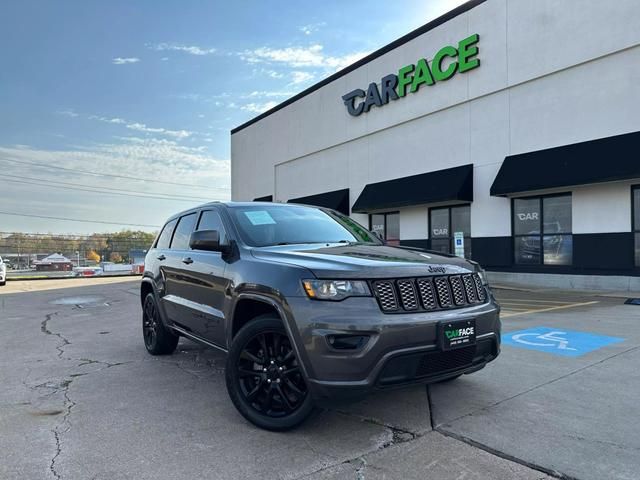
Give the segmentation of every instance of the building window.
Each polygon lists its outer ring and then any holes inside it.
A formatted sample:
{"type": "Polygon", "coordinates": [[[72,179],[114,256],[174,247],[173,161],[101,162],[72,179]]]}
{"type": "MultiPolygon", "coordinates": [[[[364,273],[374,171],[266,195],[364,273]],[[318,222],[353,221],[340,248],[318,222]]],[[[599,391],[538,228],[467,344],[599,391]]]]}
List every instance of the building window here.
{"type": "Polygon", "coordinates": [[[471,237],[470,214],[470,205],[454,206],[455,207],[434,208],[430,209],[430,229],[431,249],[439,252],[451,254],[455,252],[454,240],[456,232],[462,232],[464,240],[464,255],[467,259],[471,257],[471,237]]]}
{"type": "Polygon", "coordinates": [[[399,245],[400,241],[400,231],[399,212],[392,212],[394,213],[372,214],[370,216],[370,230],[375,233],[376,233],[390,245],[399,245]]]}
{"type": "Polygon", "coordinates": [[[567,194],[538,197],[517,198],[513,200],[513,227],[515,264],[534,265],[572,265],[572,220],[571,195],[567,194]]]}
{"type": "Polygon", "coordinates": [[[632,190],[633,201],[632,205],[633,219],[633,228],[635,240],[635,265],[640,268],[640,186],[635,186],[632,190]]]}

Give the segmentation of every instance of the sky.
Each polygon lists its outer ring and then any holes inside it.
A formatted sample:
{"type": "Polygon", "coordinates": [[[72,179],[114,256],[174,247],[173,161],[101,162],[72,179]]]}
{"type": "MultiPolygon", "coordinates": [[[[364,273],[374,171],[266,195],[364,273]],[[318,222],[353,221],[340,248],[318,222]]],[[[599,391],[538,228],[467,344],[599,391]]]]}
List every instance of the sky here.
{"type": "Polygon", "coordinates": [[[0,3],[0,232],[79,233],[105,232],[126,229],[157,230],[169,215],[205,202],[230,199],[230,130],[401,36],[461,4],[462,0],[405,0],[392,9],[387,1],[263,1],[75,0],[13,0],[0,3]]]}

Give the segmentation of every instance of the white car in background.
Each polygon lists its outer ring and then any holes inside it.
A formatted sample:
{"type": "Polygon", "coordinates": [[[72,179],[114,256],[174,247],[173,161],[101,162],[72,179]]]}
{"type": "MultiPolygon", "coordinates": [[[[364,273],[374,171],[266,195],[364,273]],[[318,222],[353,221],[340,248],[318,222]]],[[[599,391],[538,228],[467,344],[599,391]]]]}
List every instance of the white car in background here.
{"type": "Polygon", "coordinates": [[[0,257],[0,286],[4,286],[6,283],[6,279],[7,267],[3,260],[2,261],[2,257],[0,257]]]}

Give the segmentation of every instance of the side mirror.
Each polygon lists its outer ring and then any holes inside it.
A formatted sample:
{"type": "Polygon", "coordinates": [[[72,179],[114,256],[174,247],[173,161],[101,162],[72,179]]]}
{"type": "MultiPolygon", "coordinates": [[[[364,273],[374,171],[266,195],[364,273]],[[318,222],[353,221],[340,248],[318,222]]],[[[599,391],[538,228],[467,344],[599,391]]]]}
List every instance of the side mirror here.
{"type": "Polygon", "coordinates": [[[191,234],[189,244],[190,248],[195,250],[214,251],[221,252],[226,251],[227,247],[228,246],[220,244],[220,236],[218,230],[199,230],[201,231],[196,231],[191,234]]]}

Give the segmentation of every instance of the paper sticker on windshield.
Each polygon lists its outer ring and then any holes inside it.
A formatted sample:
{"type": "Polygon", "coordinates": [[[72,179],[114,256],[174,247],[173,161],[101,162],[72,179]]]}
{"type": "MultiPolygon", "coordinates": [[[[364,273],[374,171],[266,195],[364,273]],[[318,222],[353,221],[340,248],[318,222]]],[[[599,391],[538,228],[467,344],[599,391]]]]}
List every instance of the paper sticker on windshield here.
{"type": "Polygon", "coordinates": [[[243,213],[246,214],[245,215],[253,225],[260,225],[275,224],[275,221],[267,211],[247,211],[243,213]]]}

